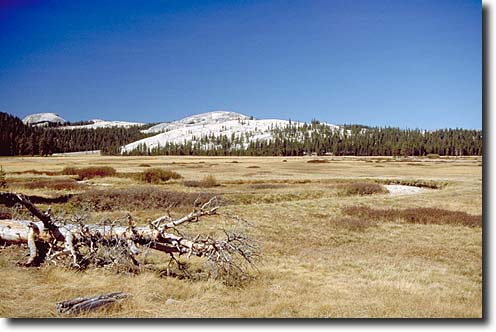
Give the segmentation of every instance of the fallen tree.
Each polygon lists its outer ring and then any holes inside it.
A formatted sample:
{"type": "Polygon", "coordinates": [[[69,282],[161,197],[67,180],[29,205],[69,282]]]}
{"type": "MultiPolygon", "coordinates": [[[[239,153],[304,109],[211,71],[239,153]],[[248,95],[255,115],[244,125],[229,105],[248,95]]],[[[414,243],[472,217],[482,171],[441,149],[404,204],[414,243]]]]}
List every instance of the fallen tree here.
{"type": "Polygon", "coordinates": [[[50,210],[42,212],[25,195],[9,192],[0,192],[0,203],[9,205],[20,204],[40,221],[6,219],[0,221],[0,241],[9,244],[27,244],[29,248],[29,257],[23,266],[37,266],[49,262],[55,263],[63,257],[71,257],[71,266],[82,269],[91,265],[102,266],[121,263],[123,258],[138,266],[138,256],[144,247],[168,254],[171,262],[176,262],[180,267],[179,256],[184,255],[188,258],[192,256],[205,257],[208,261],[220,274],[245,273],[248,266],[252,266],[259,253],[252,241],[242,234],[224,232],[224,239],[215,239],[209,236],[199,234],[192,238],[183,236],[177,227],[193,222],[198,222],[202,217],[218,215],[219,203],[215,196],[202,204],[195,204],[193,211],[183,217],[175,219],[168,213],[150,222],[145,226],[137,226],[131,215],[127,214],[127,226],[120,226],[113,223],[105,225],[87,224],[80,218],[74,216],[72,223],[62,222],[53,217],[50,210]]]}
{"type": "Polygon", "coordinates": [[[95,296],[87,298],[81,298],[81,297],[70,300],[64,301],[57,303],[56,308],[59,313],[78,314],[84,312],[93,311],[99,309],[103,307],[108,307],[113,305],[121,300],[131,297],[131,295],[120,292],[113,293],[95,296]]]}

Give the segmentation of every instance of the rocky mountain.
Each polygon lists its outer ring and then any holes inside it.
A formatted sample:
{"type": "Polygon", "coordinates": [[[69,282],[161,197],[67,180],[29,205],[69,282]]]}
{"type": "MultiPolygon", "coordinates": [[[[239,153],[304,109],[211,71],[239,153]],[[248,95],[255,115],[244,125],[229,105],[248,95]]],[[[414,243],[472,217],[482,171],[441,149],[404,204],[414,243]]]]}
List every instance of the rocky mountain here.
{"type": "Polygon", "coordinates": [[[247,120],[251,117],[239,113],[224,111],[213,111],[211,112],[203,113],[189,116],[177,121],[161,123],[150,128],[144,131],[146,133],[156,133],[165,132],[177,129],[188,127],[204,126],[208,126],[216,124],[228,122],[228,121],[247,120]]]}
{"type": "MultiPolygon", "coordinates": [[[[167,143],[173,143],[178,144],[188,142],[194,143],[204,136],[212,136],[219,137],[221,134],[230,138],[244,136],[245,146],[250,141],[268,140],[272,138],[272,130],[278,128],[283,128],[289,125],[290,121],[286,120],[272,119],[256,119],[239,113],[223,111],[214,111],[212,112],[204,113],[191,116],[175,121],[166,123],[162,123],[143,131],[145,133],[156,133],[158,134],[129,144],[122,148],[122,152],[128,152],[143,144],[148,148],[152,149],[158,146],[163,146],[167,143]]],[[[291,122],[295,125],[302,125],[303,123],[295,122],[291,122]]],[[[335,129],[340,127],[328,124],[335,129]]]]}
{"type": "Polygon", "coordinates": [[[37,126],[45,126],[51,123],[64,123],[66,122],[63,118],[58,115],[54,113],[35,113],[37,114],[32,114],[27,116],[22,120],[24,124],[32,125],[37,126]]]}
{"type": "Polygon", "coordinates": [[[115,121],[110,121],[98,119],[93,119],[93,120],[88,121],[92,123],[81,125],[79,125],[63,126],[59,128],[64,129],[89,129],[104,128],[117,127],[128,128],[134,126],[141,126],[145,124],[143,123],[137,122],[115,121]]]}

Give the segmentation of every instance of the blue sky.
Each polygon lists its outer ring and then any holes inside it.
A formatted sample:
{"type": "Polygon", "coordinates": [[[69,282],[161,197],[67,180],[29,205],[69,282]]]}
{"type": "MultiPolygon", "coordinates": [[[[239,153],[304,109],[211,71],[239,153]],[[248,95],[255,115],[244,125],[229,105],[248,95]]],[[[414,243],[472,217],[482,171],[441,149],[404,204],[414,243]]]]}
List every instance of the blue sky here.
{"type": "Polygon", "coordinates": [[[482,75],[481,2],[469,0],[388,0],[226,1],[104,1],[44,1],[0,0],[0,110],[22,117],[30,113],[55,112],[70,121],[98,118],[150,122],[175,120],[188,115],[220,109],[238,112],[261,118],[276,118],[309,121],[314,118],[336,124],[350,123],[430,129],[451,127],[482,128],[482,75]]]}

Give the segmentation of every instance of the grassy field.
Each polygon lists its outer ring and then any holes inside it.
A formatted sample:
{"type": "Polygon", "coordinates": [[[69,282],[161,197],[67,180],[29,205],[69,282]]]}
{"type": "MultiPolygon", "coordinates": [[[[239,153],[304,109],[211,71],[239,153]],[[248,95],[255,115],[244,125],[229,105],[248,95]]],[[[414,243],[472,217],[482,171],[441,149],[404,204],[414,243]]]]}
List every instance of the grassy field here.
{"type": "MultiPolygon", "coordinates": [[[[6,172],[10,190],[49,197],[71,193],[80,195],[79,203],[53,204],[54,213],[72,213],[84,206],[90,206],[90,219],[96,222],[106,217],[117,218],[129,212],[142,224],[163,214],[163,208],[152,197],[162,197],[162,191],[185,193],[173,213],[178,216],[189,210],[188,199],[204,192],[222,197],[223,205],[221,212],[240,216],[250,221],[252,227],[243,226],[250,237],[257,239],[263,255],[256,270],[251,271],[251,279],[235,286],[204,276],[202,259],[193,259],[190,265],[191,276],[182,279],[164,276],[161,270],[169,258],[153,253],[142,255],[143,269],[139,274],[118,273],[114,270],[100,269],[81,271],[50,265],[39,268],[25,268],[15,264],[26,255],[28,249],[5,246],[0,249],[0,317],[65,317],[55,311],[55,303],[75,297],[122,291],[132,294],[132,299],[123,301],[121,306],[88,314],[82,317],[465,317],[482,317],[482,158],[397,159],[382,157],[273,157],[267,158],[203,157],[104,157],[89,155],[79,156],[0,158],[0,164],[6,172]],[[66,167],[84,167],[109,166],[115,168],[117,175],[76,181],[76,176],[60,173],[66,167]],[[133,175],[155,167],[179,173],[182,177],[159,184],[146,184],[133,175]],[[384,191],[383,184],[413,184],[425,187],[423,191],[413,194],[393,195],[384,191]],[[377,183],[380,190],[361,194],[349,189],[377,183]],[[207,175],[214,184],[204,185],[207,175]],[[37,175],[29,170],[47,173],[37,175]]],[[[242,227],[228,219],[210,217],[188,227],[187,234],[215,233],[217,229],[242,227]]]]}

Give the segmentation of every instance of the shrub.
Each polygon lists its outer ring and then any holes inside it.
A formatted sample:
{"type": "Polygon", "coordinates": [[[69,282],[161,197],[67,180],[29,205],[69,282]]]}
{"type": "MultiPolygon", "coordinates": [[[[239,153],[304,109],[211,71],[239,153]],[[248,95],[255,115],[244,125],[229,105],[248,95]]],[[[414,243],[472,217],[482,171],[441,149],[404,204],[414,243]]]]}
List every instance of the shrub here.
{"type": "Polygon", "coordinates": [[[166,209],[170,207],[184,207],[189,208],[193,207],[197,199],[199,204],[206,202],[215,195],[208,193],[202,193],[200,196],[196,193],[176,192],[163,190],[158,187],[144,186],[136,186],[131,188],[121,189],[105,189],[88,191],[71,197],[70,202],[73,206],[80,207],[89,207],[94,210],[99,211],[106,211],[129,210],[133,211],[155,209],[166,209]]]}
{"type": "Polygon", "coordinates": [[[105,177],[116,176],[117,172],[114,168],[107,166],[98,166],[94,167],[78,168],[71,167],[67,167],[62,170],[60,174],[67,175],[78,175],[78,180],[82,180],[87,179],[98,177],[105,177]]]}
{"type": "Polygon", "coordinates": [[[218,183],[216,178],[212,175],[206,175],[202,180],[203,186],[206,187],[213,187],[221,185],[218,183]]]}
{"type": "Polygon", "coordinates": [[[375,220],[379,220],[394,221],[400,219],[408,223],[419,224],[439,224],[462,225],[472,227],[480,227],[482,224],[482,215],[471,215],[464,212],[447,210],[436,208],[419,208],[397,209],[374,209],[363,206],[350,206],[343,209],[345,214],[357,217],[375,220]]]}
{"type": "Polygon", "coordinates": [[[360,182],[352,182],[354,183],[343,184],[338,186],[338,194],[343,196],[362,195],[368,195],[386,193],[388,192],[386,188],[381,185],[376,183],[360,182]]]}
{"type": "Polygon", "coordinates": [[[326,159],[311,159],[313,160],[308,160],[307,163],[326,163],[330,162],[326,159]]]}
{"type": "Polygon", "coordinates": [[[341,217],[334,217],[329,220],[330,224],[334,226],[339,228],[343,228],[352,231],[356,231],[360,232],[364,231],[368,227],[376,226],[376,222],[367,219],[347,216],[341,217]]]}
{"type": "Polygon", "coordinates": [[[374,179],[374,182],[382,184],[396,184],[401,185],[421,187],[422,188],[439,189],[443,188],[448,185],[448,182],[444,181],[427,180],[417,179],[374,179]]]}
{"type": "Polygon", "coordinates": [[[254,189],[275,189],[287,187],[287,186],[283,184],[269,183],[262,183],[260,184],[252,184],[250,187],[254,189]]]}
{"type": "Polygon", "coordinates": [[[61,172],[55,171],[39,171],[34,169],[30,169],[30,170],[12,172],[12,174],[28,174],[45,175],[52,176],[61,174],[61,172]]]}
{"type": "Polygon", "coordinates": [[[10,209],[4,207],[0,207],[0,219],[12,219],[12,214],[10,210],[10,209]]]}
{"type": "Polygon", "coordinates": [[[254,166],[256,165],[252,166],[248,166],[247,168],[255,169],[256,168],[260,168],[260,166],[254,166]]]}
{"type": "Polygon", "coordinates": [[[183,177],[175,171],[161,169],[159,168],[151,168],[144,171],[140,174],[139,179],[144,182],[156,184],[165,182],[171,179],[179,179],[183,177]]]}
{"type": "Polygon", "coordinates": [[[218,186],[220,185],[217,181],[215,177],[212,175],[206,175],[202,180],[198,181],[193,180],[185,181],[183,182],[184,186],[191,187],[199,187],[208,188],[218,186]]]}
{"type": "Polygon", "coordinates": [[[0,189],[7,188],[6,174],[1,165],[0,168],[0,189]]]}
{"type": "Polygon", "coordinates": [[[440,155],[439,154],[429,153],[431,154],[427,154],[426,157],[429,159],[435,159],[440,158],[440,155]]]}
{"type": "Polygon", "coordinates": [[[151,167],[151,165],[142,163],[143,164],[139,164],[138,167],[151,167]]]}
{"type": "Polygon", "coordinates": [[[81,188],[83,185],[77,182],[73,179],[49,179],[45,180],[34,180],[29,182],[19,183],[22,187],[30,189],[39,189],[39,188],[55,190],[73,190],[81,188]]]}

